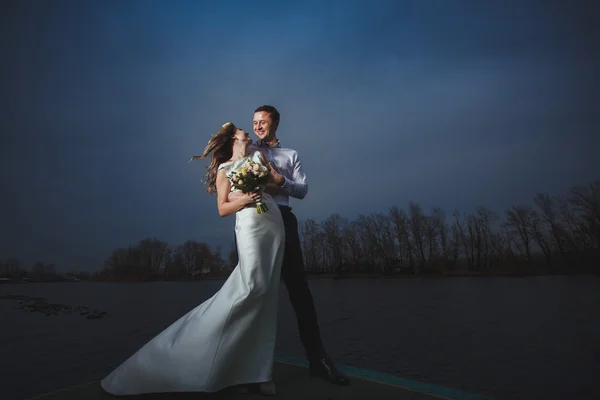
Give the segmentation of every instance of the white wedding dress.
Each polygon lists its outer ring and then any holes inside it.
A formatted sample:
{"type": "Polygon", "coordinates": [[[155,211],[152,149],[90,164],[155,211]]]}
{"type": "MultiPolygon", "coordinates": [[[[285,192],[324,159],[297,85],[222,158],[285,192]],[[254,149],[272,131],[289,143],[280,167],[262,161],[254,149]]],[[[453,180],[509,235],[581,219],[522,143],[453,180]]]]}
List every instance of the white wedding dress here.
{"type": "MultiPolygon", "coordinates": [[[[271,197],[265,193],[262,201],[270,210],[260,215],[254,207],[244,209],[236,213],[235,231],[238,250],[239,262],[219,291],[213,296],[187,313],[147,343],[101,381],[102,389],[114,395],[129,395],[149,393],[195,391],[214,392],[238,384],[270,381],[272,377],[276,336],[278,299],[281,266],[283,258],[285,234],[283,222],[279,209],[271,197]]],[[[221,164],[218,169],[225,168],[228,173],[235,170],[247,159],[259,160],[258,151],[242,160],[221,164]]]]}

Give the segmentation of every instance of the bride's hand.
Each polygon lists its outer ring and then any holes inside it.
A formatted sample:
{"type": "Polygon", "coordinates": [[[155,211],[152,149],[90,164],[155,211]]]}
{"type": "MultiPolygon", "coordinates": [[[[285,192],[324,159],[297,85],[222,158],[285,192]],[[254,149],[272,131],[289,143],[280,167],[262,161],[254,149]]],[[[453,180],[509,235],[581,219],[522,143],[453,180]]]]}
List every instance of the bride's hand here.
{"type": "Polygon", "coordinates": [[[275,184],[279,186],[282,186],[285,181],[285,178],[280,174],[279,173],[276,168],[272,163],[269,163],[269,166],[271,169],[269,176],[269,182],[275,184]]]}
{"type": "Polygon", "coordinates": [[[261,191],[257,191],[255,192],[245,193],[240,197],[244,200],[244,204],[248,204],[257,202],[261,200],[262,196],[262,195],[261,191]]]}

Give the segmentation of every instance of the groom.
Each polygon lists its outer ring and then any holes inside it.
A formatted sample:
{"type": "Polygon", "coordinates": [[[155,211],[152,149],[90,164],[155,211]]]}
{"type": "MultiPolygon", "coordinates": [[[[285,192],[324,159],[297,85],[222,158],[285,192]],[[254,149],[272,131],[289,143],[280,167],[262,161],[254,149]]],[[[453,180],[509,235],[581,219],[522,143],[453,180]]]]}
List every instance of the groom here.
{"type": "Polygon", "coordinates": [[[272,169],[272,176],[266,190],[279,206],[283,219],[286,236],[284,256],[282,268],[282,277],[286,285],[291,303],[296,313],[301,341],[305,349],[309,362],[309,368],[311,376],[319,376],[335,384],[342,385],[350,385],[348,377],[340,373],[326,353],[322,342],[312,295],[306,280],[298,230],[298,222],[289,205],[289,197],[302,199],[306,196],[308,189],[304,172],[297,152],[293,149],[281,147],[276,134],[280,119],[280,115],[274,106],[264,105],[255,110],[253,121],[253,130],[259,140],[249,148],[249,152],[259,150],[264,154],[272,169]]]}

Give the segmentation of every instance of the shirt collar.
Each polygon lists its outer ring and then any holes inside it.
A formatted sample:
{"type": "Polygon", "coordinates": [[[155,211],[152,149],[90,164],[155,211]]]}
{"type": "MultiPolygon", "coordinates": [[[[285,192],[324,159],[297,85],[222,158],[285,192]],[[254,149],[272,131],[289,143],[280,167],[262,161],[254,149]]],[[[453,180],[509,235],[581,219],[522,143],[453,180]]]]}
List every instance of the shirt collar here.
{"type": "Polygon", "coordinates": [[[276,143],[270,146],[261,140],[258,140],[256,144],[258,147],[263,148],[280,148],[281,146],[280,142],[278,139],[276,143]]]}

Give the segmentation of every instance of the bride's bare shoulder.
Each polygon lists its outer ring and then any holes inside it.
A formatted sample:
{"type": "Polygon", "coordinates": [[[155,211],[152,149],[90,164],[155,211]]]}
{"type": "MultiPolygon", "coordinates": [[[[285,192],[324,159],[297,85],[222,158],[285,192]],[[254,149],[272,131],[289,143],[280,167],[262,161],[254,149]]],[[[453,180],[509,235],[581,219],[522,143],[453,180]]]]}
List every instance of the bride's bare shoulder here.
{"type": "Polygon", "coordinates": [[[232,163],[232,161],[231,160],[220,164],[218,167],[218,169],[219,171],[231,165],[232,163]]]}
{"type": "Polygon", "coordinates": [[[257,156],[264,165],[267,165],[267,163],[266,159],[264,155],[261,151],[257,150],[256,150],[254,154],[256,155],[257,153],[257,156]]]}

